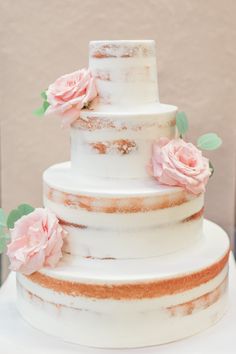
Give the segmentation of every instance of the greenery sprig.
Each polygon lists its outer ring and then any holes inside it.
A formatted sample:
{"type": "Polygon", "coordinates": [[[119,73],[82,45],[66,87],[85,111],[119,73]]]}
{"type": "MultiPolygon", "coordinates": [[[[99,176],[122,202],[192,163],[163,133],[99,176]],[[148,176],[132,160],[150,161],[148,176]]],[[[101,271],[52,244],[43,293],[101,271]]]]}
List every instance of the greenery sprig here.
{"type": "Polygon", "coordinates": [[[7,244],[10,239],[9,230],[14,228],[15,222],[21,218],[22,216],[27,215],[36,209],[33,208],[33,207],[27,204],[22,204],[17,207],[17,209],[13,209],[9,214],[10,215],[6,216],[2,208],[0,208],[0,254],[4,252],[6,248],[7,244]]]}
{"type": "Polygon", "coordinates": [[[46,91],[42,91],[44,92],[41,92],[41,96],[43,99],[43,101],[42,106],[35,110],[34,113],[37,116],[43,116],[45,112],[50,105],[48,101],[47,100],[47,96],[46,91]]]}
{"type": "Polygon", "coordinates": [[[202,150],[215,150],[219,148],[222,144],[222,140],[217,134],[213,133],[208,133],[203,135],[202,135],[198,138],[197,143],[198,148],[199,148],[202,150]]]}
{"type": "Polygon", "coordinates": [[[181,140],[188,130],[189,126],[187,118],[185,112],[178,112],[176,116],[176,124],[181,140]]]}
{"type": "Polygon", "coordinates": [[[4,252],[6,247],[6,245],[9,239],[9,236],[7,226],[7,219],[5,214],[2,208],[0,208],[0,254],[4,252]]]}
{"type": "MultiPolygon", "coordinates": [[[[200,136],[197,141],[197,147],[202,150],[206,150],[210,151],[218,149],[222,144],[222,139],[215,133],[207,133],[200,136]]],[[[176,116],[176,126],[179,133],[180,138],[183,139],[183,136],[187,133],[189,126],[187,117],[185,113],[186,112],[178,112],[176,116]]],[[[210,160],[209,163],[209,167],[211,171],[211,176],[212,176],[214,172],[214,168],[210,160]]]]}
{"type": "Polygon", "coordinates": [[[7,226],[9,229],[13,229],[16,221],[20,219],[22,216],[27,215],[35,210],[33,207],[27,204],[22,204],[18,206],[17,209],[13,209],[9,214],[7,220],[7,226]]]}

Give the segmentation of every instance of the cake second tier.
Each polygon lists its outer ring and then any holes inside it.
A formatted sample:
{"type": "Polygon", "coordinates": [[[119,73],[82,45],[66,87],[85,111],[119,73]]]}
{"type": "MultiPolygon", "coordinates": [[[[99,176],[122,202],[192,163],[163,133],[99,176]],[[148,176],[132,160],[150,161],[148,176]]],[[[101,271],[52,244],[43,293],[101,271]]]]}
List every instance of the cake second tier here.
{"type": "Polygon", "coordinates": [[[177,111],[177,107],[169,105],[159,104],[154,106],[132,107],[124,111],[120,111],[112,106],[106,111],[104,107],[100,111],[98,106],[96,110],[85,110],[81,112],[80,117],[71,128],[71,160],[74,171],[80,175],[90,179],[97,178],[119,178],[121,179],[148,178],[147,167],[151,157],[152,143],[162,137],[166,137],[170,139],[174,138],[176,134],[175,117],[177,111]]]}
{"type": "Polygon", "coordinates": [[[204,197],[203,195],[194,196],[181,188],[162,186],[152,179],[144,180],[97,180],[89,181],[78,176],[71,168],[68,162],[50,167],[44,174],[44,204],[56,214],[64,228],[69,232],[65,242],[64,251],[77,256],[96,258],[142,258],[153,257],[173,252],[185,247],[202,237],[202,224],[204,197]]]}

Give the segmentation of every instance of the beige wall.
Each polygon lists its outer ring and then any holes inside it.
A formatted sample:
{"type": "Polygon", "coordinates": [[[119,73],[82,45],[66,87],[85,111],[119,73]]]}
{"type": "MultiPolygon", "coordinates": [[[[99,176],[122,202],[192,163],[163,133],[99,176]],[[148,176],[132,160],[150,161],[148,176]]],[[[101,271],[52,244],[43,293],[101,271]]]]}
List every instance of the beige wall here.
{"type": "Polygon", "coordinates": [[[9,0],[1,2],[3,23],[1,41],[1,58],[2,96],[1,113],[2,129],[1,133],[2,153],[2,204],[8,210],[23,201],[38,206],[42,203],[41,178],[42,171],[51,164],[68,159],[69,155],[68,132],[60,130],[58,121],[44,118],[35,118],[31,113],[40,103],[39,92],[62,73],[70,72],[87,64],[87,49],[89,39],[155,39],[157,43],[160,94],[162,102],[176,104],[182,110],[186,111],[191,123],[189,138],[195,140],[199,134],[209,131],[216,131],[224,138],[224,145],[219,152],[210,154],[216,169],[216,173],[209,186],[207,194],[207,216],[224,226],[232,235],[234,218],[234,182],[236,119],[234,113],[236,101],[236,27],[235,22],[236,0],[158,0],[132,0],[115,1],[109,0],[14,0],[9,0]]]}

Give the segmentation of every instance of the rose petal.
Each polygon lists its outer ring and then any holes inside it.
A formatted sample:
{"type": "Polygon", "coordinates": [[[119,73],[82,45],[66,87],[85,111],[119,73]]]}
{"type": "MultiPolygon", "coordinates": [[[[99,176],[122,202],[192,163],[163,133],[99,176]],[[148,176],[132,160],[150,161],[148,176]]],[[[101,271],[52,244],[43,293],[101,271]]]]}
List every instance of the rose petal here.
{"type": "Polygon", "coordinates": [[[11,242],[8,246],[7,252],[10,262],[10,267],[12,270],[21,272],[25,274],[30,274],[40,269],[44,266],[55,266],[61,257],[62,255],[61,250],[65,233],[54,214],[47,209],[37,208],[31,213],[24,216],[15,223],[15,227],[11,232],[12,238],[11,242]]]}
{"type": "Polygon", "coordinates": [[[197,194],[204,192],[210,175],[209,160],[202,156],[201,151],[191,143],[187,143],[182,139],[175,139],[168,141],[162,138],[159,141],[154,143],[152,151],[151,167],[147,170],[161,183],[174,186],[179,186],[184,188],[192,193],[197,194]]]}
{"type": "Polygon", "coordinates": [[[57,79],[53,84],[49,85],[47,92],[47,100],[50,105],[46,110],[45,115],[57,114],[63,118],[62,126],[67,126],[71,124],[75,119],[75,109],[77,109],[76,118],[78,118],[80,111],[84,106],[86,104],[92,101],[97,95],[97,91],[94,78],[92,76],[90,70],[85,68],[74,72],[70,74],[64,75],[57,79]],[[65,113],[68,117],[64,118],[65,113]]]}

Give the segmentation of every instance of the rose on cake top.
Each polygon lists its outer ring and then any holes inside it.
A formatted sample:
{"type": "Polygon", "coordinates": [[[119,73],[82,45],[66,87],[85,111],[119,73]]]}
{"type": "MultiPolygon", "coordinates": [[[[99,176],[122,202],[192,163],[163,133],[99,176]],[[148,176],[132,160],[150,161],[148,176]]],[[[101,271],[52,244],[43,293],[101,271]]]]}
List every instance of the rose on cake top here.
{"type": "Polygon", "coordinates": [[[79,116],[80,112],[83,108],[87,108],[94,98],[98,95],[94,79],[89,69],[84,68],[69,74],[64,75],[60,77],[53,83],[49,85],[48,89],[41,93],[41,95],[44,101],[41,107],[34,112],[37,116],[46,115],[56,114],[62,118],[62,127],[67,127],[71,125],[79,116]]]}
{"type": "MultiPolygon", "coordinates": [[[[37,208],[35,209],[28,205],[23,204],[10,213],[4,226],[9,229],[10,236],[5,242],[10,239],[10,242],[7,246],[7,255],[10,261],[10,269],[14,271],[29,275],[39,270],[43,267],[55,267],[58,263],[62,256],[62,248],[64,239],[66,236],[66,232],[64,231],[57,218],[51,211],[45,208],[37,208]]],[[[0,233],[0,239],[2,239],[2,235],[0,233]]],[[[2,252],[4,249],[2,246],[2,252]]],[[[3,214],[2,208],[1,213],[3,214]]]]}
{"type": "Polygon", "coordinates": [[[205,188],[210,176],[213,174],[213,167],[209,160],[203,156],[201,149],[204,150],[216,150],[222,143],[221,139],[214,133],[203,134],[198,140],[197,147],[191,143],[183,140],[183,135],[188,131],[188,122],[184,112],[178,112],[176,119],[176,123],[179,134],[179,138],[173,139],[171,140],[165,137],[161,138],[157,141],[153,143],[151,160],[148,169],[149,174],[155,178],[160,183],[166,185],[181,187],[191,193],[196,195],[205,192],[205,188]]]}

